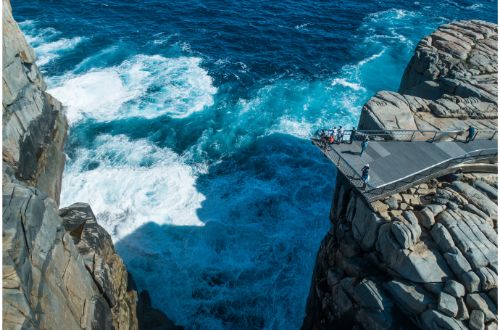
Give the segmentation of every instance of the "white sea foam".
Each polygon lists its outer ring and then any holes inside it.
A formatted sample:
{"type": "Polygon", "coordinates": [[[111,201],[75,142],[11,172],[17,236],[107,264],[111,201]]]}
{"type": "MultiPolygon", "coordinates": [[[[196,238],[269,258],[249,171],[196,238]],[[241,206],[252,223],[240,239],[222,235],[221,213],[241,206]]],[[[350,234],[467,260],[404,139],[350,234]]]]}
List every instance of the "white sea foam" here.
{"type": "Polygon", "coordinates": [[[187,225],[196,226],[203,225],[196,213],[205,197],[197,191],[195,184],[197,175],[190,166],[186,165],[178,155],[169,149],[157,147],[146,140],[131,140],[124,136],[101,135],[96,138],[94,148],[77,150],[75,159],[71,161],[66,169],[63,184],[61,206],[67,206],[77,201],[89,203],[102,226],[111,233],[115,242],[133,232],[142,225],[149,222],[182,226],[187,225]]]}
{"type": "Polygon", "coordinates": [[[213,96],[217,90],[212,83],[212,79],[204,69],[200,67],[201,59],[193,57],[166,58],[158,55],[151,56],[137,55],[117,66],[87,72],[80,75],[69,74],[52,80],[56,86],[49,91],[67,106],[67,115],[70,123],[74,123],[85,118],[92,118],[99,121],[109,121],[123,118],[136,117],[153,118],[163,115],[168,115],[175,118],[183,118],[213,105],[213,96]]]}
{"type": "Polygon", "coordinates": [[[87,39],[82,37],[64,38],[59,38],[62,33],[51,27],[45,28],[38,28],[36,22],[31,20],[27,20],[20,23],[19,24],[25,35],[28,42],[34,49],[37,56],[37,66],[43,66],[63,55],[66,52],[73,50],[82,42],[87,39]]]}
{"type": "Polygon", "coordinates": [[[294,28],[297,30],[301,30],[305,28],[306,27],[311,25],[311,23],[303,23],[305,24],[296,25],[294,28]]]}
{"type": "Polygon", "coordinates": [[[332,82],[332,86],[334,86],[338,85],[350,88],[356,91],[365,91],[366,89],[359,84],[358,83],[350,82],[343,78],[335,78],[332,82]]]}
{"type": "Polygon", "coordinates": [[[34,47],[35,52],[38,58],[37,61],[37,65],[42,66],[59,57],[63,53],[71,50],[77,47],[85,38],[79,37],[75,37],[70,39],[64,38],[51,42],[42,43],[38,46],[34,47]]]}

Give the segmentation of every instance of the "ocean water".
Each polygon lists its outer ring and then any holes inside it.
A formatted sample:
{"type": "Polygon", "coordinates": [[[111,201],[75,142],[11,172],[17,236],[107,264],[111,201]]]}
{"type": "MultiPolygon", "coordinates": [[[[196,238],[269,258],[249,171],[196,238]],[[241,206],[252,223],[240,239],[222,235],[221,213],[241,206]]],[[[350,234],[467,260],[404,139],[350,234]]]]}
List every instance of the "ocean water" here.
{"type": "Polygon", "coordinates": [[[66,151],[68,158],[63,180],[62,207],[77,201],[90,203],[100,222],[111,234],[116,247],[140,289],[149,289],[154,304],[177,323],[193,329],[296,329],[301,325],[317,249],[329,227],[328,216],[335,179],[335,168],[308,142],[308,136],[318,128],[331,125],[356,126],[362,105],[380,89],[396,90],[404,69],[418,40],[441,24],[457,19],[483,19],[496,23],[496,1],[351,1],[335,2],[303,0],[269,1],[208,0],[148,1],[84,0],[78,2],[11,0],[15,16],[37,54],[38,63],[48,83],[49,91],[65,104],[70,128],[66,151]]]}

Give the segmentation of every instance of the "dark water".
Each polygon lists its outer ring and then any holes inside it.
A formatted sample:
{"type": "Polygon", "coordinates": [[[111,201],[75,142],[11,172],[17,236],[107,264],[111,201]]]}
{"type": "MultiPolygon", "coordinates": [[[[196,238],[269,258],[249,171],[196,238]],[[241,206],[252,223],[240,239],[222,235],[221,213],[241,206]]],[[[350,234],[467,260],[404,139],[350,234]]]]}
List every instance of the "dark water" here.
{"type": "Polygon", "coordinates": [[[328,215],[336,171],[307,141],[309,134],[321,126],[356,125],[362,104],[379,89],[396,90],[403,71],[419,39],[443,23],[456,19],[481,19],[496,22],[496,1],[449,1],[253,1],[13,1],[14,14],[35,50],[52,93],[66,104],[71,127],[66,150],[69,156],[63,182],[62,206],[78,201],[90,202],[102,225],[112,234],[115,244],[140,288],[150,290],[154,304],[166,312],[175,321],[190,328],[217,329],[267,328],[282,329],[298,328],[301,323],[317,247],[328,228],[328,215]]]}

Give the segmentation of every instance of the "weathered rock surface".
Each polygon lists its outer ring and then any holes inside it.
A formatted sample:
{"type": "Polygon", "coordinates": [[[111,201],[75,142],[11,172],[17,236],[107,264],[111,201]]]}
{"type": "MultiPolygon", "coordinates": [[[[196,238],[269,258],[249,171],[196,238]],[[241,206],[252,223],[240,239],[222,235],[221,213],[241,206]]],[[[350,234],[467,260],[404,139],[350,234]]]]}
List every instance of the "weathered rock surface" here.
{"type": "MultiPolygon", "coordinates": [[[[343,175],[339,172],[330,215],[331,229],[322,242],[318,253],[303,325],[303,329],[482,329],[495,328],[498,322],[497,309],[498,282],[497,174],[461,173],[433,179],[381,200],[368,203],[343,175]],[[357,270],[353,271],[351,260],[356,260],[357,270]]],[[[364,105],[358,129],[436,129],[441,130],[464,129],[470,124],[480,128],[496,128],[497,96],[497,26],[486,22],[468,21],[444,25],[420,42],[402,80],[400,92],[380,92],[364,105]]]]}
{"type": "MultiPolygon", "coordinates": [[[[65,157],[62,151],[67,131],[67,123],[62,111],[62,104],[45,91],[46,86],[35,63],[35,55],[31,47],[27,43],[12,15],[9,1],[3,0],[3,23],[3,134],[3,162],[4,170],[15,174],[14,177],[48,193],[51,198],[58,202],[61,188],[61,180],[65,157]]],[[[4,176],[4,180],[9,180],[9,176],[4,176]]]]}
{"type": "Polygon", "coordinates": [[[358,129],[364,129],[453,130],[464,130],[470,125],[479,128],[479,134],[491,134],[485,130],[497,129],[497,82],[498,78],[497,49],[498,30],[497,25],[481,21],[460,21],[444,25],[429,36],[422,39],[417,46],[414,55],[406,69],[398,92],[381,91],[369,100],[362,111],[358,129]]]}
{"type": "Polygon", "coordinates": [[[3,238],[3,329],[138,329],[138,323],[136,314],[137,294],[129,285],[128,274],[122,261],[115,252],[111,238],[97,223],[89,205],[77,204],[59,211],[58,205],[64,160],[63,148],[67,127],[62,105],[45,91],[46,86],[35,63],[35,56],[13,18],[9,1],[3,0],[3,7],[3,238]]]}

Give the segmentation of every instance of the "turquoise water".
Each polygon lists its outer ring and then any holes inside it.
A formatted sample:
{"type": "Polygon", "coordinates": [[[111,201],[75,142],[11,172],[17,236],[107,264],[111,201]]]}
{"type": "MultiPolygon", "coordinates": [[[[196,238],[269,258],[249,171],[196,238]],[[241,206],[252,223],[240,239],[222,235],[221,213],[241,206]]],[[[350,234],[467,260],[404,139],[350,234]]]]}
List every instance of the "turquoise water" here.
{"type": "Polygon", "coordinates": [[[391,1],[342,2],[306,1],[141,1],[89,1],[76,2],[13,1],[14,14],[35,50],[51,92],[65,104],[70,127],[66,150],[68,157],[63,180],[62,207],[77,201],[90,202],[101,224],[111,233],[118,251],[141,289],[149,289],[154,305],[164,310],[176,323],[195,329],[245,328],[292,329],[301,325],[317,248],[329,228],[328,217],[336,171],[308,141],[308,136],[319,127],[337,125],[356,126],[362,105],[379,89],[396,90],[404,69],[418,40],[441,24],[454,19],[479,18],[496,22],[496,2],[442,1],[397,2],[391,1]]]}

